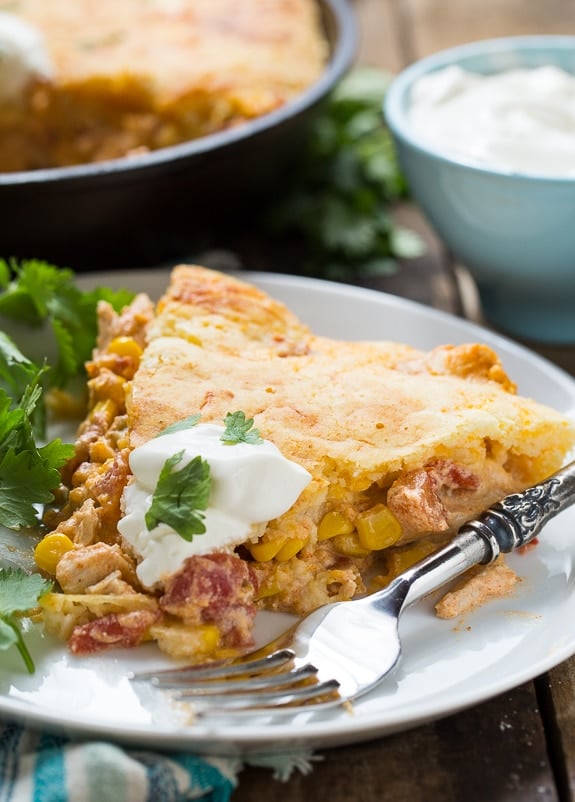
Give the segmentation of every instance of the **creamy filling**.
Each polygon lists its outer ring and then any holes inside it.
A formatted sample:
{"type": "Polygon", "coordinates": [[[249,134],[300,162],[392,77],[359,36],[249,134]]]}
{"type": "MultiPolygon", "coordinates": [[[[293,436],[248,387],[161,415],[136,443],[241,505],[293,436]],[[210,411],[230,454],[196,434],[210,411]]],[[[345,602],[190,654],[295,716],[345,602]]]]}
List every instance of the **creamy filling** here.
{"type": "Polygon", "coordinates": [[[266,440],[256,444],[241,442],[227,445],[220,440],[225,427],[214,424],[199,424],[194,427],[154,438],[131,453],[129,464],[134,477],[123,493],[123,516],[118,525],[118,530],[140,559],[137,570],[138,576],[144,586],[150,587],[179,569],[188,557],[218,551],[231,551],[250,536],[254,525],[265,523],[280,516],[292,506],[312,478],[304,468],[285,457],[274,444],[266,440]],[[146,514],[150,509],[161,472],[168,458],[182,451],[183,455],[177,467],[182,468],[199,456],[209,464],[211,480],[208,508],[203,512],[206,531],[187,541],[166,523],[161,522],[150,530],[146,526],[146,514]]]}
{"type": "Polygon", "coordinates": [[[423,77],[416,82],[412,90],[409,116],[411,127],[417,137],[449,155],[482,166],[489,166],[507,171],[554,176],[567,176],[575,174],[575,76],[551,66],[528,69],[515,69],[491,75],[482,75],[466,71],[457,66],[450,66],[423,77]]]}
{"type": "Polygon", "coordinates": [[[38,78],[51,79],[54,73],[54,68],[42,36],[40,32],[23,20],[7,12],[0,12],[0,103],[14,102],[19,100],[32,80],[38,78]]]}

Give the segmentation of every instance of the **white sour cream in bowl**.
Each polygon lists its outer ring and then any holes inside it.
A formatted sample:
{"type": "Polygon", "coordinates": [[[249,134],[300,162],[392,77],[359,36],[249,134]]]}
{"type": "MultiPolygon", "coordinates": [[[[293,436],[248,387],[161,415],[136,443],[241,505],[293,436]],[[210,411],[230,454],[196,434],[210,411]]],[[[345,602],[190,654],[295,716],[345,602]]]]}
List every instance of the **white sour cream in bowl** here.
{"type": "Polygon", "coordinates": [[[420,140],[450,156],[477,165],[526,174],[552,176],[575,176],[575,76],[555,66],[511,69],[496,74],[484,75],[468,71],[456,65],[451,65],[419,78],[412,87],[409,120],[413,131],[420,140]]]}

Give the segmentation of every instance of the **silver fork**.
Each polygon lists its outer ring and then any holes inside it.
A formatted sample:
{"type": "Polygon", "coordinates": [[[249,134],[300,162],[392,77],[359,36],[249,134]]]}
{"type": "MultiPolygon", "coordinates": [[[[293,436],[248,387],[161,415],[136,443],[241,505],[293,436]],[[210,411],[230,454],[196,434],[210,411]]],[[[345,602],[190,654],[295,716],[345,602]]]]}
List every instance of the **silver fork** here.
{"type": "Polygon", "coordinates": [[[546,480],[522,492],[507,496],[461,528],[450,544],[421,561],[397,577],[385,589],[352,601],[331,603],[314,611],[285,633],[258,650],[230,661],[202,666],[133,674],[130,679],[135,682],[152,682],[156,687],[169,690],[178,698],[193,702],[197,717],[225,714],[297,713],[302,708],[319,710],[351,702],[374,688],[390,673],[399,660],[401,649],[397,622],[404,609],[476,565],[490,563],[501,553],[508,553],[531,542],[549,520],[575,502],[575,461],[546,480]]]}

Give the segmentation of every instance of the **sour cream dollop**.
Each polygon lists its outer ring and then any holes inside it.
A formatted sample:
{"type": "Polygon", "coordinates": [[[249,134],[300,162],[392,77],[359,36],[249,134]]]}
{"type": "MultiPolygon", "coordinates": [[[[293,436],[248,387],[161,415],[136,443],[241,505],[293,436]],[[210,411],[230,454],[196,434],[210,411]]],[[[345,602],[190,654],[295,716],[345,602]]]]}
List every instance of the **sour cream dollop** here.
{"type": "Polygon", "coordinates": [[[134,479],[124,490],[123,501],[124,515],[118,525],[118,530],[141,559],[137,568],[138,577],[145,586],[150,587],[179,568],[189,556],[219,551],[230,551],[249,536],[253,525],[277,518],[292,506],[311,479],[310,474],[301,466],[285,457],[274,444],[266,440],[258,444],[243,443],[225,444],[220,439],[225,427],[214,424],[199,424],[194,427],[154,438],[131,453],[130,466],[134,479]],[[150,507],[161,471],[167,459],[182,451],[183,456],[177,467],[178,471],[199,455],[209,463],[211,480],[210,497],[204,520],[206,533],[195,535],[190,543],[163,522],[150,530],[146,528],[145,517],[150,507]]]}
{"type": "Polygon", "coordinates": [[[18,100],[22,95],[32,79],[39,77],[49,79],[54,75],[54,68],[41,33],[31,25],[15,15],[5,12],[0,12],[0,103],[18,100]]]}
{"type": "Polygon", "coordinates": [[[479,166],[488,166],[507,171],[553,176],[575,175],[575,76],[550,65],[531,69],[515,69],[491,75],[482,75],[464,70],[457,66],[450,66],[423,77],[416,82],[412,90],[409,117],[412,128],[419,138],[448,154],[479,166]]]}

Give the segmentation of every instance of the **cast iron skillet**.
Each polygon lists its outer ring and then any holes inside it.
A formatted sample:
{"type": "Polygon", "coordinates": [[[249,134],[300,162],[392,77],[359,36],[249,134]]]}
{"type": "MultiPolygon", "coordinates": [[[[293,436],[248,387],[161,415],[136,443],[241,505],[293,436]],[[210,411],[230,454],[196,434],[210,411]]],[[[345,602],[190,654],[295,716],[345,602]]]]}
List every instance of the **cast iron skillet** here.
{"type": "Polygon", "coordinates": [[[332,50],[329,64],[319,81],[303,94],[280,109],[238,127],[132,159],[123,158],[95,164],[13,173],[0,174],[0,257],[41,258],[79,270],[152,265],[165,260],[177,259],[201,246],[207,231],[233,218],[249,220],[250,210],[260,208],[265,199],[281,192],[281,176],[296,155],[310,119],[324,99],[352,64],[357,45],[357,28],[349,0],[318,0],[332,50]]]}

